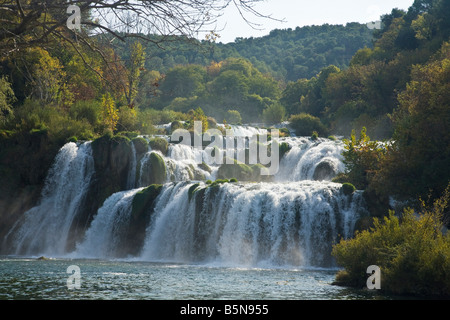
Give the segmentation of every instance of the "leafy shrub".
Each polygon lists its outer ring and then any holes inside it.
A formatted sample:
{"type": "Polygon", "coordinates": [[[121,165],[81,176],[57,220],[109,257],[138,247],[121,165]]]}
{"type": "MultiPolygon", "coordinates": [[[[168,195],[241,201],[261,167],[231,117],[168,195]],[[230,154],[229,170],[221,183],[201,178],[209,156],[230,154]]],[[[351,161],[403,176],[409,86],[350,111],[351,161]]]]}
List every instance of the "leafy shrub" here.
{"type": "Polygon", "coordinates": [[[357,233],[355,238],[341,241],[333,247],[332,253],[338,264],[345,268],[336,275],[336,282],[349,286],[364,287],[368,276],[366,272],[368,266],[375,265],[380,266],[382,279],[381,290],[390,293],[398,294],[433,295],[450,296],[450,233],[442,234],[442,216],[447,207],[450,196],[449,187],[444,195],[434,203],[433,207],[423,209],[421,213],[417,214],[411,209],[405,209],[401,217],[397,217],[392,210],[382,221],[374,217],[374,227],[357,233]]]}
{"type": "Polygon", "coordinates": [[[265,123],[271,123],[273,124],[280,123],[285,119],[286,115],[286,110],[284,106],[283,106],[279,103],[275,103],[268,106],[268,107],[263,110],[263,119],[265,123]]]}
{"type": "Polygon", "coordinates": [[[226,115],[226,119],[227,123],[232,124],[237,124],[242,122],[242,118],[240,112],[236,110],[228,110],[226,115]]]}
{"type": "Polygon", "coordinates": [[[375,173],[379,168],[381,162],[387,150],[387,146],[382,146],[379,142],[370,140],[366,133],[366,128],[362,128],[359,139],[357,139],[354,131],[353,130],[350,139],[343,139],[345,151],[341,154],[345,157],[343,161],[346,167],[346,174],[349,182],[355,185],[360,190],[366,189],[370,184],[375,173]]]}
{"type": "Polygon", "coordinates": [[[279,144],[279,159],[282,159],[285,154],[291,150],[291,146],[287,143],[285,142],[281,142],[283,143],[279,144]]]}
{"type": "Polygon", "coordinates": [[[309,136],[315,131],[322,136],[326,134],[327,130],[326,128],[322,123],[320,119],[309,114],[302,113],[297,115],[292,115],[289,119],[290,125],[295,131],[297,136],[309,136]]]}

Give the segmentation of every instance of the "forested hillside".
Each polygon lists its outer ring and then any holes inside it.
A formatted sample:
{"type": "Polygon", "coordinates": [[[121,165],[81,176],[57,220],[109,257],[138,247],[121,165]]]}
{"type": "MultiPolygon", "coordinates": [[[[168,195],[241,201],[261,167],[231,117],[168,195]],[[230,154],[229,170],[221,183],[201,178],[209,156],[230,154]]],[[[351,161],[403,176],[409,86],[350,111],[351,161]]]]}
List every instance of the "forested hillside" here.
{"type": "MultiPolygon", "coordinates": [[[[433,189],[438,195],[448,182],[449,138],[449,43],[450,23],[446,16],[450,6],[447,0],[416,0],[408,11],[396,10],[382,16],[382,29],[373,31],[365,25],[353,23],[342,26],[325,25],[273,31],[267,37],[242,39],[230,44],[215,43],[213,38],[200,42],[177,37],[166,38],[164,44],[143,41],[136,36],[123,42],[118,38],[94,36],[88,44],[78,38],[71,31],[61,27],[60,38],[49,38],[43,43],[30,41],[22,48],[12,48],[5,39],[1,44],[2,56],[0,60],[0,124],[2,144],[1,168],[3,177],[16,187],[36,184],[44,178],[47,166],[60,146],[70,139],[92,139],[108,133],[116,134],[127,130],[149,135],[158,132],[154,125],[175,121],[200,119],[212,125],[216,122],[239,123],[257,122],[269,126],[288,119],[298,135],[340,135],[349,138],[353,129],[358,133],[363,129],[373,139],[394,139],[396,144],[372,155],[376,161],[361,162],[357,155],[351,159],[362,175],[346,176],[361,188],[374,187],[378,193],[401,195],[407,197],[423,195],[433,189]],[[39,150],[32,155],[38,159],[46,159],[46,165],[35,168],[28,158],[23,156],[27,151],[27,143],[39,150]]],[[[36,35],[30,30],[27,36],[32,40],[36,35]]],[[[354,138],[353,145],[364,143],[354,138]]]]}
{"type": "MultiPolygon", "coordinates": [[[[201,41],[180,38],[178,42],[165,44],[163,51],[160,46],[148,44],[146,49],[148,56],[146,63],[146,68],[156,70],[165,73],[171,68],[177,65],[195,64],[207,66],[213,62],[219,62],[231,57],[248,59],[260,72],[269,74],[278,80],[289,81],[295,81],[301,78],[310,78],[317,75],[322,69],[330,65],[334,65],[342,69],[348,67],[350,60],[357,50],[366,47],[372,48],[374,30],[369,29],[365,24],[349,23],[345,25],[329,25],[297,27],[296,29],[278,29],[271,31],[269,35],[257,38],[237,38],[235,42],[224,44],[220,42],[220,35],[212,35],[201,41]]],[[[129,46],[125,43],[115,42],[117,52],[126,60],[129,56],[129,46]]]]}

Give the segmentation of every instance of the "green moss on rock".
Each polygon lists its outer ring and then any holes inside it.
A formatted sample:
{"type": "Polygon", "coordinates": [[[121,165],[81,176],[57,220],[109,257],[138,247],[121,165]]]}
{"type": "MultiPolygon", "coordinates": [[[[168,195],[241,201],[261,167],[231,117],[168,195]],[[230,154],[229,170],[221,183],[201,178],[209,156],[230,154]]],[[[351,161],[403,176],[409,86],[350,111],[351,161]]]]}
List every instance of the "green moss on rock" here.
{"type": "Polygon", "coordinates": [[[197,183],[193,185],[189,188],[188,193],[189,200],[190,202],[194,194],[200,185],[200,183],[197,183]]]}
{"type": "Polygon", "coordinates": [[[152,150],[156,150],[160,151],[163,155],[167,155],[168,151],[168,146],[169,144],[167,140],[163,138],[159,137],[157,137],[152,139],[151,139],[149,143],[152,149],[152,150]]]}
{"type": "Polygon", "coordinates": [[[161,184],[165,182],[166,178],[166,167],[164,159],[158,154],[154,152],[153,151],[150,155],[150,159],[149,160],[151,169],[150,178],[150,183],[153,184],[161,184]]]}
{"type": "Polygon", "coordinates": [[[149,144],[147,140],[141,137],[137,137],[132,140],[132,141],[135,147],[137,155],[138,154],[145,154],[148,150],[148,146],[149,144]]]}
{"type": "Polygon", "coordinates": [[[143,214],[150,208],[162,189],[162,185],[153,184],[149,186],[136,194],[133,199],[132,204],[132,212],[131,216],[133,221],[141,220],[143,214]]]}
{"type": "Polygon", "coordinates": [[[349,183],[344,183],[341,188],[341,189],[345,195],[349,195],[353,194],[356,190],[355,186],[353,184],[349,183]]]}
{"type": "Polygon", "coordinates": [[[236,177],[243,181],[248,181],[252,180],[253,176],[253,168],[243,163],[241,163],[233,159],[234,163],[232,164],[222,164],[218,170],[217,177],[219,179],[230,179],[236,177]]]}

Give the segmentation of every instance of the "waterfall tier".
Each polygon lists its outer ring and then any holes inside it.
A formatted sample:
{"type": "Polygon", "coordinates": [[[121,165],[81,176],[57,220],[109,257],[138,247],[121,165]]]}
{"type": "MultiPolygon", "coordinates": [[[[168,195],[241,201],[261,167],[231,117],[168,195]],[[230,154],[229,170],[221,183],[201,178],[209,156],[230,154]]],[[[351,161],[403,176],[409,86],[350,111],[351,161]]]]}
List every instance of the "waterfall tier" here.
{"type": "MultiPolygon", "coordinates": [[[[366,213],[362,193],[357,191],[349,196],[343,193],[341,184],[331,182],[332,178],[344,169],[341,155],[343,148],[342,142],[319,138],[286,137],[277,139],[278,145],[283,146],[278,173],[263,180],[254,172],[261,167],[238,163],[230,165],[208,165],[198,161],[210,155],[206,149],[197,149],[187,145],[170,143],[165,153],[145,145],[145,140],[139,145],[130,140],[70,143],[61,148],[48,175],[40,202],[19,220],[4,240],[9,248],[9,254],[63,256],[98,258],[133,258],[148,261],[165,261],[195,263],[218,263],[223,265],[314,266],[332,266],[333,262],[330,254],[332,245],[341,238],[352,237],[356,221],[366,213]],[[205,183],[223,177],[225,171],[223,166],[231,166],[238,182],[205,183]]],[[[235,127],[233,132],[244,134],[261,134],[260,130],[249,127],[235,127]]]]}

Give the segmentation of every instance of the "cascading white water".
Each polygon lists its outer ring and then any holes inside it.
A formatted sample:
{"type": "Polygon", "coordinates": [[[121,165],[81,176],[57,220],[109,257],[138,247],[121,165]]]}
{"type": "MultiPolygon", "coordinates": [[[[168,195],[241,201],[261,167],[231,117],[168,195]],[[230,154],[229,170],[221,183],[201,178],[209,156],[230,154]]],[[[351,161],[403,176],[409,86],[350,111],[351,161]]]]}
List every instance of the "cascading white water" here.
{"type": "Polygon", "coordinates": [[[19,220],[7,237],[12,237],[15,253],[28,255],[45,254],[60,255],[66,253],[66,246],[71,225],[77,213],[88,190],[94,170],[94,163],[92,155],[91,142],[86,142],[80,145],[71,142],[63,146],[57,155],[53,165],[49,171],[41,197],[40,203],[24,214],[23,220],[19,220]]]}
{"type": "Polygon", "coordinates": [[[127,184],[127,190],[134,189],[136,185],[136,178],[137,160],[136,149],[133,143],[131,143],[132,152],[131,159],[130,167],[128,175],[127,184]]]}
{"type": "MultiPolygon", "coordinates": [[[[361,191],[348,196],[343,194],[340,184],[330,182],[331,178],[344,169],[341,153],[343,149],[343,142],[326,139],[315,139],[298,137],[279,138],[279,142],[286,142],[291,147],[281,160],[279,172],[274,176],[274,182],[254,183],[227,183],[214,187],[209,187],[202,181],[199,186],[200,192],[192,194],[193,180],[215,180],[219,166],[198,164],[198,156],[205,160],[209,153],[181,144],[170,144],[167,157],[149,147],[148,152],[138,158],[133,145],[126,190],[111,195],[103,204],[94,217],[81,242],[77,244],[75,252],[66,252],[69,230],[88,190],[94,170],[94,164],[90,142],[82,144],[68,143],[61,149],[47,178],[46,185],[39,205],[29,211],[9,234],[17,254],[73,255],[74,257],[111,258],[127,256],[127,227],[130,222],[133,200],[136,194],[148,185],[148,162],[155,151],[166,163],[166,182],[149,212],[147,230],[143,235],[142,250],[135,258],[154,261],[203,262],[247,266],[332,266],[330,253],[332,244],[341,236],[345,238],[352,236],[355,222],[365,210],[361,191]]],[[[259,130],[235,126],[235,134],[256,134],[259,130]]]]}
{"type": "Polygon", "coordinates": [[[266,183],[250,184],[229,183],[221,185],[219,191],[207,187],[203,198],[190,200],[188,193],[191,183],[166,184],[155,208],[155,213],[147,234],[147,238],[140,258],[144,260],[159,261],[194,262],[213,262],[227,265],[250,266],[331,266],[331,244],[341,236],[345,238],[352,236],[355,222],[359,217],[362,200],[360,193],[356,193],[350,198],[342,193],[340,184],[314,181],[307,181],[299,183],[284,183],[270,184],[266,183]]]}
{"type": "Polygon", "coordinates": [[[115,193],[107,199],[99,210],[86,233],[83,241],[77,245],[76,251],[73,255],[74,257],[105,258],[115,257],[117,251],[121,245],[120,241],[123,232],[122,228],[126,228],[129,222],[132,209],[132,203],[134,195],[138,192],[142,190],[142,188],[115,193]]]}
{"type": "Polygon", "coordinates": [[[336,141],[320,138],[316,140],[312,140],[309,138],[281,138],[280,142],[287,142],[291,148],[287,154],[280,160],[280,169],[275,177],[276,181],[291,181],[314,180],[330,180],[337,174],[344,171],[345,167],[342,161],[343,158],[341,154],[344,149],[344,144],[340,141],[336,141]],[[326,169],[330,172],[326,179],[315,179],[314,174],[317,168],[326,164],[326,169]]]}
{"type": "Polygon", "coordinates": [[[166,159],[166,165],[168,169],[167,177],[167,181],[179,181],[202,180],[215,180],[215,178],[218,168],[217,166],[208,166],[210,170],[205,170],[205,167],[199,166],[195,159],[207,159],[208,155],[204,150],[199,150],[183,144],[169,145],[168,155],[166,159]]]}
{"type": "Polygon", "coordinates": [[[253,126],[233,125],[226,125],[218,124],[218,126],[219,126],[226,130],[228,129],[232,132],[233,136],[248,137],[255,135],[268,133],[265,129],[263,129],[253,126]]]}

